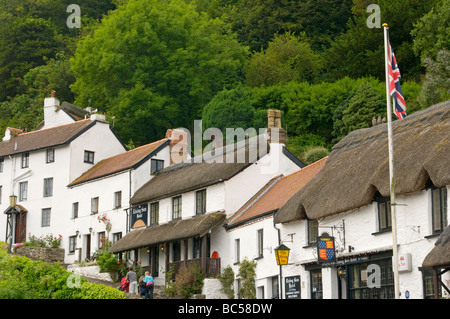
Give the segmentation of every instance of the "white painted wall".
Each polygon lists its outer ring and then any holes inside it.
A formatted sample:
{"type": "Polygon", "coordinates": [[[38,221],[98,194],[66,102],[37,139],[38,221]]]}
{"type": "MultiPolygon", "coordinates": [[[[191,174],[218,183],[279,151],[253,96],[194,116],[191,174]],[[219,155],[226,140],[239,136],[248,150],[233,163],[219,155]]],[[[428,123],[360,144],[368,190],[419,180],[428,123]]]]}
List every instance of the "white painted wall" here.
{"type": "MultiPolygon", "coordinates": [[[[431,190],[425,190],[411,194],[396,196],[397,202],[405,205],[397,206],[397,238],[399,255],[411,253],[412,272],[399,272],[401,298],[405,298],[405,291],[409,291],[411,299],[423,299],[423,293],[422,274],[419,270],[425,257],[434,246],[437,236],[428,237],[431,233],[431,190]]],[[[325,218],[319,221],[319,234],[325,231],[332,233],[330,227],[338,225],[344,221],[345,225],[345,246],[343,251],[338,253],[339,257],[392,248],[392,232],[378,233],[377,216],[377,207],[376,202],[358,209],[342,213],[325,218]],[[350,253],[347,249],[350,244],[355,249],[350,253]]],[[[278,224],[283,236],[293,234],[294,243],[285,243],[291,249],[289,261],[290,265],[283,267],[283,276],[301,275],[301,299],[307,299],[311,297],[310,284],[310,274],[303,265],[317,260],[312,247],[307,247],[307,220],[303,220],[285,224],[278,224]]],[[[337,298],[337,289],[336,268],[322,268],[322,275],[324,298],[337,298]]],[[[334,229],[336,243],[342,246],[343,242],[337,239],[338,235],[334,229]]],[[[450,280],[448,274],[443,280],[450,280]]]]}

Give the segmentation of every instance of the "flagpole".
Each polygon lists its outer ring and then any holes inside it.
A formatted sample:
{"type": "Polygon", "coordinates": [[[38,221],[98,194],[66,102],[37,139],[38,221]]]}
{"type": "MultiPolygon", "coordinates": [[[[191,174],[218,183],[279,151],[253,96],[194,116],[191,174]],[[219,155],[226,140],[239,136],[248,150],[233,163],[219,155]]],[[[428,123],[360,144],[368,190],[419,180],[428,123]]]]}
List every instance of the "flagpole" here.
{"type": "Polygon", "coordinates": [[[391,213],[392,245],[393,243],[393,259],[394,285],[395,299],[399,299],[400,295],[399,288],[398,261],[397,240],[396,208],[395,197],[395,180],[394,175],[393,142],[392,119],[391,98],[390,94],[389,65],[389,49],[388,30],[388,26],[385,22],[383,25],[384,31],[385,57],[386,86],[387,109],[388,129],[388,138],[389,160],[390,193],[391,213]]]}

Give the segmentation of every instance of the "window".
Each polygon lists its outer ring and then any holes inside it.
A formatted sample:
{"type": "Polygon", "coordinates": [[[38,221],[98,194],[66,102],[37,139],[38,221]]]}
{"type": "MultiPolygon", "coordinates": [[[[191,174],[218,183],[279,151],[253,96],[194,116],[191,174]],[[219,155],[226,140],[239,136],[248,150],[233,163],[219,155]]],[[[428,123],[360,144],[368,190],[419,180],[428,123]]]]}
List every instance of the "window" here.
{"type": "Polygon", "coordinates": [[[257,229],[257,250],[258,258],[262,258],[263,256],[263,229],[259,229],[258,231],[257,229]]]}
{"type": "MultiPolygon", "coordinates": [[[[434,285],[433,270],[428,268],[421,268],[420,266],[419,270],[422,272],[423,288],[423,293],[424,299],[434,299],[434,285]]],[[[439,298],[440,297],[442,296],[441,289],[438,289],[439,298]]]]}
{"type": "Polygon", "coordinates": [[[98,213],[99,203],[99,197],[94,197],[96,198],[91,198],[91,214],[95,214],[98,213]]]}
{"type": "Polygon", "coordinates": [[[53,196],[53,178],[45,178],[44,181],[44,185],[43,196],[45,197],[49,197],[53,196]]]}
{"type": "Polygon", "coordinates": [[[0,186],[0,205],[2,202],[2,186],[0,186]]]}
{"type": "Polygon", "coordinates": [[[374,198],[374,199],[377,203],[378,219],[378,231],[382,232],[383,231],[390,231],[391,229],[391,207],[390,198],[388,197],[384,197],[378,192],[376,192],[374,198]]]}
{"type": "Polygon", "coordinates": [[[46,209],[42,209],[41,223],[41,227],[49,227],[50,225],[50,221],[51,209],[49,208],[44,208],[46,209]]]}
{"type": "Polygon", "coordinates": [[[310,270],[311,282],[311,299],[322,299],[323,297],[322,276],[322,274],[321,269],[310,270]]]}
{"type": "Polygon", "coordinates": [[[120,208],[122,205],[122,192],[120,191],[114,193],[114,208],[120,208]]]}
{"type": "Polygon", "coordinates": [[[240,262],[240,239],[235,239],[235,263],[233,264],[236,264],[240,262]]]}
{"type": "Polygon", "coordinates": [[[317,220],[313,220],[307,219],[308,231],[308,245],[311,245],[317,242],[318,232],[318,222],[317,220]]]}
{"type": "Polygon", "coordinates": [[[384,259],[372,260],[369,262],[359,263],[348,266],[347,271],[348,280],[347,281],[349,291],[348,296],[349,299],[394,299],[394,277],[392,269],[392,257],[384,259]],[[367,285],[369,277],[368,265],[376,265],[379,267],[380,281],[380,287],[375,287],[371,288],[367,285]]]}
{"type": "Polygon", "coordinates": [[[196,215],[205,214],[206,210],[206,189],[204,189],[196,192],[196,215]]]}
{"type": "Polygon", "coordinates": [[[70,236],[69,239],[69,253],[74,253],[76,248],[76,240],[77,236],[70,236]]]}
{"type": "Polygon", "coordinates": [[[114,233],[113,236],[113,244],[120,240],[122,237],[122,232],[116,232],[118,233],[114,233]]]}
{"type": "Polygon", "coordinates": [[[93,164],[94,162],[94,152],[90,151],[86,151],[85,149],[84,154],[84,162],[86,163],[93,164]]]}
{"type": "Polygon", "coordinates": [[[72,204],[72,217],[73,219],[78,218],[79,204],[80,203],[76,202],[72,204]]]}
{"type": "Polygon", "coordinates": [[[0,158],[0,173],[3,172],[4,160],[3,158],[0,158]]]}
{"type": "Polygon", "coordinates": [[[21,167],[24,168],[30,167],[29,166],[29,153],[24,153],[22,154],[22,158],[21,167]]]}
{"type": "Polygon", "coordinates": [[[442,232],[447,225],[447,190],[445,186],[439,188],[433,187],[431,188],[432,204],[432,228],[433,234],[438,234],[442,232]]]}
{"type": "Polygon", "coordinates": [[[155,202],[150,204],[150,225],[155,225],[159,223],[159,202],[155,202]]]}
{"type": "Polygon", "coordinates": [[[19,185],[19,201],[25,201],[27,200],[28,182],[20,182],[19,185]]]}
{"type": "Polygon", "coordinates": [[[177,197],[172,198],[172,218],[173,220],[178,219],[180,219],[182,215],[182,198],[181,196],[177,196],[177,197]]]}
{"type": "Polygon", "coordinates": [[[48,148],[46,154],[46,163],[53,163],[55,159],[55,149],[53,148],[48,148]]]}
{"type": "Polygon", "coordinates": [[[103,243],[104,243],[106,239],[105,232],[103,231],[104,232],[99,232],[97,233],[98,237],[98,247],[99,249],[103,248],[103,243]]]}
{"type": "Polygon", "coordinates": [[[156,173],[160,170],[164,168],[164,162],[163,160],[151,159],[151,175],[155,174],[156,173]]]}

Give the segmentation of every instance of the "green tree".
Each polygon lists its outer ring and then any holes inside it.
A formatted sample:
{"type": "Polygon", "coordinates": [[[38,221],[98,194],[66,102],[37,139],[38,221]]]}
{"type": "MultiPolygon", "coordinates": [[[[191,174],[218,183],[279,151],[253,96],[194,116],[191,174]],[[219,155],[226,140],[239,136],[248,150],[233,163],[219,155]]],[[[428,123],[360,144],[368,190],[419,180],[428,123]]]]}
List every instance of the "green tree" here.
{"type": "Polygon", "coordinates": [[[373,117],[386,116],[386,98],[380,94],[367,82],[363,82],[358,88],[353,96],[349,100],[348,105],[342,113],[340,132],[341,136],[344,136],[354,130],[362,128],[370,127],[372,122],[373,117]]]}
{"type": "Polygon", "coordinates": [[[243,128],[244,130],[252,126],[253,118],[255,110],[252,105],[252,90],[240,84],[235,88],[219,92],[203,109],[202,120],[203,128],[218,128],[225,134],[227,128],[243,128]]]}
{"type": "Polygon", "coordinates": [[[212,19],[205,13],[198,13],[193,5],[187,4],[182,0],[128,0],[104,18],[98,28],[79,42],[72,65],[78,80],[71,86],[76,96],[76,104],[80,106],[93,106],[102,111],[108,111],[115,116],[116,129],[124,140],[129,140],[126,126],[134,120],[147,121],[145,127],[135,127],[134,136],[145,135],[152,125],[158,136],[151,135],[148,139],[160,138],[160,132],[169,127],[187,125],[191,120],[200,116],[203,108],[217,92],[241,80],[243,62],[247,54],[247,49],[239,44],[228,26],[219,19],[212,19]],[[152,123],[154,117],[158,119],[160,113],[165,115],[156,124],[152,123]],[[132,100],[139,100],[140,105],[134,105],[132,100]],[[145,92],[144,97],[132,96],[145,92]],[[125,96],[128,101],[120,100],[125,96]],[[133,107],[126,112],[125,108],[133,107]],[[127,120],[122,115],[127,114],[127,120]]]}
{"type": "Polygon", "coordinates": [[[297,37],[289,32],[284,34],[275,36],[274,40],[270,42],[267,49],[260,52],[255,52],[246,67],[246,82],[249,86],[272,85],[280,82],[301,81],[307,81],[312,82],[316,77],[320,69],[320,60],[318,55],[313,52],[304,35],[297,37]]]}

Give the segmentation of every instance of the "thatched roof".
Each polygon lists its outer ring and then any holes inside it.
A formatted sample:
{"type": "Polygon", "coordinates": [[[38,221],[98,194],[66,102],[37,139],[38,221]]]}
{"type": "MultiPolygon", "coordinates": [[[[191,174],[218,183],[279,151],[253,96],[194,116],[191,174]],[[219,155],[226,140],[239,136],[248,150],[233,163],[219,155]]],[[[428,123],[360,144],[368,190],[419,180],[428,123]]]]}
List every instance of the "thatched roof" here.
{"type": "MultiPolygon", "coordinates": [[[[203,159],[196,157],[187,161],[169,166],[158,172],[158,174],[136,191],[130,201],[131,206],[175,195],[224,181],[229,179],[256,161],[267,153],[267,147],[258,148],[258,135],[257,137],[228,146],[216,151],[216,157],[211,156],[210,153],[203,154],[203,159]],[[221,158],[221,162],[213,161],[213,158],[221,158]],[[241,153],[245,155],[244,160],[240,160],[241,153]],[[227,154],[231,156],[234,160],[227,159],[227,154]]],[[[265,144],[267,140],[263,140],[265,144]]]]}
{"type": "Polygon", "coordinates": [[[228,229],[239,226],[249,221],[272,212],[272,213],[276,211],[286,203],[294,194],[308,183],[323,167],[327,159],[327,156],[287,176],[280,175],[273,178],[231,217],[228,220],[225,226],[228,229]]]}
{"type": "MultiPolygon", "coordinates": [[[[302,189],[297,193],[276,213],[275,223],[289,222],[306,216],[311,219],[316,219],[357,208],[368,204],[372,202],[374,194],[378,190],[382,196],[390,196],[389,175],[387,124],[381,124],[370,128],[357,130],[352,132],[334,146],[323,169],[302,189]]],[[[438,187],[450,184],[450,101],[446,101],[411,115],[402,120],[393,121],[394,143],[394,165],[396,189],[397,194],[409,193],[423,189],[429,177],[434,185],[438,187]]]]}
{"type": "Polygon", "coordinates": [[[200,236],[203,236],[216,226],[220,225],[225,221],[226,215],[223,211],[204,214],[185,219],[174,220],[164,224],[152,226],[142,229],[132,231],[127,234],[112,246],[109,250],[110,253],[117,253],[143,247],[148,247],[152,245],[200,236]]]}
{"type": "Polygon", "coordinates": [[[450,267],[450,224],[444,230],[435,243],[435,247],[431,250],[425,258],[422,264],[423,267],[431,268],[450,267]]]}

